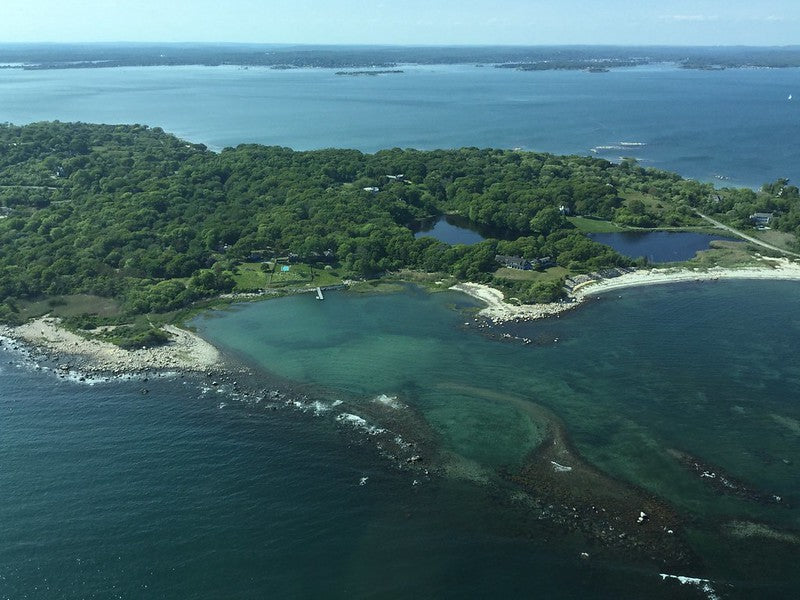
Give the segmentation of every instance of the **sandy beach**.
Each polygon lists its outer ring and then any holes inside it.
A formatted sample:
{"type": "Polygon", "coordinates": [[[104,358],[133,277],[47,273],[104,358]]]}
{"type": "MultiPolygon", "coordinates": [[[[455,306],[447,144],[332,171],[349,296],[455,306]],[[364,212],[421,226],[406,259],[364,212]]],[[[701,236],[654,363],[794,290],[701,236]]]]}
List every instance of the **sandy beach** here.
{"type": "Polygon", "coordinates": [[[715,268],[703,270],[671,268],[639,270],[614,278],[588,282],[577,287],[566,301],[554,303],[516,306],[505,301],[502,292],[487,285],[471,283],[461,283],[449,288],[467,294],[483,302],[488,305],[478,313],[495,322],[515,320],[532,320],[556,315],[574,308],[587,299],[605,293],[631,287],[686,282],[710,282],[722,280],[779,280],[800,281],[800,264],[785,258],[762,258],[764,266],[735,269],[715,268]]]}
{"type": "Polygon", "coordinates": [[[222,357],[216,348],[195,334],[174,326],[163,327],[171,336],[170,342],[162,346],[146,349],[126,350],[107,342],[84,338],[61,327],[58,319],[44,316],[17,327],[2,327],[0,335],[34,347],[56,359],[61,360],[64,366],[76,367],[79,371],[125,373],[154,370],[204,371],[221,365],[222,357]],[[80,365],[72,365],[76,360],[80,365]]]}

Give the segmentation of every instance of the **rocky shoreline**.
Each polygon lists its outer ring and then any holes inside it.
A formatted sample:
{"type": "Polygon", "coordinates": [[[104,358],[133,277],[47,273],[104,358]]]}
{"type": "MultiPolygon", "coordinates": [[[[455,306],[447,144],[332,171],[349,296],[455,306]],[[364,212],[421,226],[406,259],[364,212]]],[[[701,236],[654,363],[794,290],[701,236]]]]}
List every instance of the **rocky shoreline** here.
{"type": "Polygon", "coordinates": [[[574,309],[586,300],[604,293],[632,287],[688,282],[706,282],[722,280],[773,280],[800,281],[800,264],[785,258],[775,259],[760,257],[764,266],[736,268],[726,268],[716,267],[705,270],[684,268],[659,268],[636,270],[611,278],[592,278],[572,289],[567,298],[559,302],[527,305],[516,305],[506,302],[501,291],[484,284],[470,283],[459,283],[449,289],[467,294],[485,303],[486,307],[480,311],[479,315],[495,323],[534,320],[559,315],[564,312],[574,309]]]}
{"type": "Polygon", "coordinates": [[[169,371],[187,372],[225,371],[223,356],[215,347],[191,332],[174,326],[165,326],[164,330],[170,335],[170,341],[163,346],[133,350],[126,350],[107,342],[82,337],[61,327],[58,319],[45,316],[16,327],[0,326],[0,336],[14,349],[31,354],[35,353],[37,359],[52,362],[55,366],[55,370],[62,373],[78,373],[79,377],[94,376],[120,376],[169,371]]]}

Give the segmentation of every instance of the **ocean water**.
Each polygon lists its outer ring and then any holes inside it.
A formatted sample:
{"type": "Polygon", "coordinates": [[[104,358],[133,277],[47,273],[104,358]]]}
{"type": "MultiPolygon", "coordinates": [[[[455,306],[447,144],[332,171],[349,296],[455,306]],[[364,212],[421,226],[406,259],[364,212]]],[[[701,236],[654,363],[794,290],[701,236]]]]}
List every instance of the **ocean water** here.
{"type": "Polygon", "coordinates": [[[626,566],[588,565],[578,557],[578,543],[560,535],[554,543],[522,536],[496,514],[491,493],[457,482],[435,481],[414,487],[410,474],[396,471],[369,444],[346,428],[306,411],[266,409],[240,402],[200,381],[178,379],[87,384],[62,380],[34,369],[15,354],[0,349],[0,597],[4,600],[68,598],[204,599],[233,598],[371,598],[568,597],[603,598],[671,597],[673,590],[652,573],[626,566]]]}
{"type": "MultiPolygon", "coordinates": [[[[794,598],[800,586],[795,566],[800,530],[800,369],[797,364],[800,286],[777,282],[728,282],[625,290],[553,320],[479,329],[468,313],[476,303],[457,293],[431,295],[409,287],[387,295],[328,293],[323,303],[305,295],[248,305],[199,319],[195,324],[211,340],[260,370],[264,385],[287,390],[289,401],[254,404],[198,378],[85,384],[60,380],[0,346],[0,598],[486,598],[708,598],[698,587],[662,580],[653,566],[609,556],[577,534],[526,520],[526,510],[510,503],[496,473],[520,467],[543,437],[535,405],[561,418],[579,454],[616,480],[664,498],[686,519],[680,528],[703,561],[690,575],[710,577],[720,598],[794,598]],[[423,478],[386,458],[368,433],[337,417],[336,401],[367,409],[384,395],[406,405],[452,462],[454,476],[423,478]],[[781,495],[780,505],[724,494],[677,463],[674,451],[697,457],[763,495],[781,495]],[[732,522],[754,523],[755,538],[730,536],[732,522]]],[[[797,179],[799,122],[795,102],[798,70],[683,71],[656,66],[601,74],[561,72],[530,73],[453,66],[407,68],[404,75],[341,78],[326,70],[280,71],[193,67],[58,71],[0,70],[0,120],[21,123],[50,119],[151,124],[216,149],[248,141],[303,148],[338,146],[357,148],[491,146],[606,156],[634,155],[647,164],[722,184],[755,185],[780,177],[797,179]]]]}
{"type": "Polygon", "coordinates": [[[780,177],[799,179],[800,146],[792,142],[800,137],[800,103],[787,97],[798,96],[800,69],[737,69],[722,71],[692,71],[657,65],[599,74],[563,71],[529,72],[470,66],[406,66],[403,73],[373,77],[342,77],[327,69],[270,70],[261,68],[163,67],[38,71],[0,70],[0,120],[20,124],[43,120],[149,124],[216,149],[251,142],[302,149],[345,147],[371,152],[390,147],[447,148],[466,146],[516,148],[567,154],[595,155],[614,160],[630,155],[644,164],[723,185],[757,186],[780,177]]]}
{"type": "Polygon", "coordinates": [[[536,421],[507,396],[548,407],[562,419],[583,456],[613,476],[668,499],[687,519],[686,530],[704,564],[702,572],[675,573],[711,577],[722,598],[788,598],[799,583],[793,566],[798,544],[759,538],[731,539],[720,532],[732,520],[768,524],[773,530],[794,535],[800,530],[800,410],[798,354],[800,320],[777,317],[800,300],[797,283],[728,282],[635,289],[604,298],[561,318],[488,330],[466,325],[474,301],[458,293],[429,294],[411,286],[392,294],[329,293],[323,303],[305,295],[249,304],[201,317],[194,323],[206,337],[263,372],[263,380],[299,399],[301,410],[245,401],[201,378],[80,384],[38,371],[7,349],[0,354],[0,598],[259,598],[266,597],[396,598],[443,597],[642,598],[706,597],[695,587],[663,582],[654,568],[613,559],[584,560],[579,553],[602,551],[580,536],[524,522],[519,509],[501,500],[502,489],[471,476],[423,478],[399,467],[380,453],[369,436],[337,418],[336,400],[369,406],[384,394],[420,413],[445,451],[474,476],[516,466],[541,439],[536,421]],[[756,488],[787,498],[783,505],[765,504],[718,494],[668,456],[668,448],[691,453],[756,488]],[[503,339],[503,332],[535,340],[529,345],[503,339]]]}
{"type": "Polygon", "coordinates": [[[540,429],[518,399],[550,409],[562,419],[580,453],[607,474],[665,499],[687,519],[686,533],[705,564],[704,574],[724,582],[731,597],[746,597],[757,586],[762,597],[780,597],[800,584],[791,565],[800,541],[800,471],[800,397],[797,393],[800,371],[794,358],[800,338],[800,320],[774,317],[800,301],[800,287],[791,282],[724,282],[635,289],[603,299],[560,318],[487,330],[474,327],[462,312],[472,303],[457,293],[431,295],[411,287],[392,295],[329,294],[322,304],[309,295],[253,304],[196,321],[202,333],[230,352],[281,377],[313,384],[319,399],[348,397],[356,404],[368,405],[383,394],[419,410],[445,450],[474,481],[519,464],[541,440],[540,429]],[[781,496],[779,504],[721,493],[673,458],[672,451],[689,454],[766,497],[781,496]],[[741,539],[723,533],[736,522],[764,524],[793,538],[794,543],[759,537],[741,539]],[[535,341],[531,345],[503,338],[503,334],[535,341]]]}

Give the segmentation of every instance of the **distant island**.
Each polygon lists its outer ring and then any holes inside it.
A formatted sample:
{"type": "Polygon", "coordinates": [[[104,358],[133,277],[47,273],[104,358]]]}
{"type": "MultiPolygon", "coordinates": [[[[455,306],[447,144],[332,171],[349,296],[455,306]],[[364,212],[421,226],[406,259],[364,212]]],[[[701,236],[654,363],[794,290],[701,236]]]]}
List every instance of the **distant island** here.
{"type": "Polygon", "coordinates": [[[401,74],[405,72],[403,70],[395,69],[390,70],[370,70],[348,71],[340,71],[336,72],[336,75],[345,76],[375,76],[387,74],[401,74]]]}
{"type": "MultiPolygon", "coordinates": [[[[429,151],[392,149],[370,154],[340,148],[305,152],[248,144],[217,153],[144,125],[115,126],[52,122],[0,128],[0,321],[17,324],[48,313],[63,315],[67,325],[129,348],[156,345],[169,339],[158,324],[179,322],[184,312],[227,298],[259,297],[359,281],[400,277],[414,281],[465,281],[491,285],[519,304],[558,302],[581,283],[648,265],[646,260],[626,257],[586,236],[588,232],[671,230],[706,231],[723,225],[749,230],[752,236],[767,228],[795,240],[800,228],[800,191],[784,179],[764,186],[762,190],[724,189],[640,166],[630,159],[617,164],[598,158],[506,150],[469,148],[429,151]],[[469,246],[413,235],[416,223],[453,214],[487,233],[484,240],[469,246]]],[[[749,264],[751,252],[728,247],[695,265],[703,268],[749,264]]],[[[780,250],[749,236],[759,253],[780,257],[780,250]]]]}
{"type": "Polygon", "coordinates": [[[607,72],[613,68],[619,68],[640,66],[649,64],[649,60],[642,58],[621,58],[617,59],[566,59],[544,60],[536,62],[514,63],[506,63],[494,65],[498,68],[513,69],[523,71],[575,70],[585,70],[591,72],[607,72]]]}
{"type": "Polygon", "coordinates": [[[560,69],[584,69],[592,71],[664,63],[674,64],[687,69],[764,68],[800,67],[800,46],[772,47],[720,47],[706,46],[684,47],[650,46],[496,46],[492,47],[334,46],[243,44],[97,44],[0,44],[0,68],[32,70],[106,68],[137,66],[180,66],[185,65],[267,67],[279,69],[296,68],[379,69],[391,72],[400,65],[415,64],[421,65],[450,64],[490,65],[529,71],[560,69]]]}

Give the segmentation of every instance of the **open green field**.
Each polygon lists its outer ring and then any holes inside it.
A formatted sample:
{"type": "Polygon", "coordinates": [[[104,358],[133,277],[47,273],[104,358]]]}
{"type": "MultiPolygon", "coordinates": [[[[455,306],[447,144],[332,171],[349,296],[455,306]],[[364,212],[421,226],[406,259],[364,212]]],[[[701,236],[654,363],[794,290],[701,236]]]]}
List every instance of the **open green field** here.
{"type": "Polygon", "coordinates": [[[785,250],[795,250],[794,245],[796,239],[794,235],[790,233],[774,230],[764,230],[760,231],[756,230],[751,232],[746,232],[751,236],[764,242],[785,250]]]}
{"type": "Polygon", "coordinates": [[[543,271],[539,271],[531,270],[527,271],[503,267],[497,270],[494,274],[496,278],[517,281],[527,281],[546,282],[555,280],[559,280],[568,274],[567,268],[559,267],[553,267],[543,271]]]}
{"type": "Polygon", "coordinates": [[[662,202],[656,197],[651,194],[635,190],[628,189],[620,193],[620,197],[627,201],[637,200],[641,201],[649,212],[660,212],[663,208],[662,202]]]}
{"type": "Polygon", "coordinates": [[[290,269],[285,272],[281,270],[282,265],[278,265],[273,274],[272,269],[272,263],[244,263],[237,266],[234,272],[234,278],[236,282],[235,291],[245,291],[306,284],[316,286],[324,286],[341,284],[342,280],[337,270],[314,267],[306,264],[298,264],[286,265],[290,269]]]}
{"type": "Polygon", "coordinates": [[[579,216],[573,216],[566,219],[582,232],[587,233],[610,233],[624,231],[629,229],[608,221],[606,221],[579,216]]]}
{"type": "Polygon", "coordinates": [[[96,315],[100,317],[109,318],[120,316],[121,312],[121,303],[114,299],[84,294],[60,296],[32,302],[19,302],[20,313],[25,319],[38,317],[47,314],[57,317],[64,318],[73,317],[85,314],[96,315]]]}

